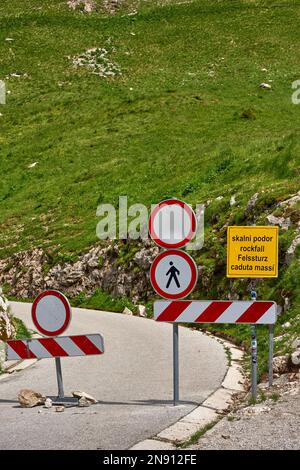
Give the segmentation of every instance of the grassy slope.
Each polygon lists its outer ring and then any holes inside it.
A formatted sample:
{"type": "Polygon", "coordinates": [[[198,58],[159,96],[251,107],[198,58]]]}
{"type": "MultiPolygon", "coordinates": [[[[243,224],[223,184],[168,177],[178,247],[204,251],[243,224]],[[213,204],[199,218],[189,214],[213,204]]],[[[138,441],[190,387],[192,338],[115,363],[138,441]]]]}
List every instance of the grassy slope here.
{"type": "Polygon", "coordinates": [[[167,195],[183,197],[189,202],[200,202],[210,197],[236,192],[244,201],[256,191],[273,184],[287,192],[298,188],[299,132],[300,107],[291,104],[291,82],[299,77],[298,21],[300,13],[300,2],[283,1],[277,8],[275,1],[195,1],[189,5],[175,5],[162,8],[150,8],[148,2],[137,16],[105,18],[99,14],[89,15],[70,12],[61,1],[5,1],[1,1],[0,55],[0,79],[13,72],[28,73],[31,79],[11,78],[7,84],[11,93],[6,106],[1,106],[0,135],[1,179],[0,184],[1,255],[38,245],[52,247],[60,244],[64,252],[77,252],[95,242],[96,210],[98,201],[117,202],[119,194],[127,194],[132,202],[154,203],[167,195]],[[116,49],[112,58],[122,66],[123,76],[113,81],[102,79],[87,72],[74,70],[68,57],[94,46],[104,46],[109,37],[116,49]],[[268,79],[273,80],[273,92],[261,91],[257,85],[268,79]],[[253,109],[256,119],[240,118],[242,112],[253,109]],[[35,168],[28,169],[28,164],[39,161],[35,168]],[[58,82],[71,82],[61,88],[58,82]],[[13,42],[4,41],[6,37],[14,38],[13,42]]]}
{"type": "MultiPolygon", "coordinates": [[[[154,2],[142,2],[138,15],[109,17],[99,13],[88,15],[69,11],[64,2],[56,0],[2,0],[0,7],[0,79],[11,73],[27,73],[31,78],[12,78],[7,82],[10,93],[6,107],[1,105],[0,130],[1,177],[0,182],[0,257],[38,245],[66,256],[74,256],[95,242],[96,208],[99,201],[117,203],[119,194],[127,194],[131,202],[155,203],[167,195],[181,197],[194,204],[224,194],[224,200],[212,204],[207,212],[206,249],[198,255],[197,262],[209,266],[214,264],[217,254],[224,259],[224,243],[215,244],[211,232],[212,225],[218,231],[229,216],[231,223],[241,223],[246,202],[253,193],[264,190],[266,202],[282,199],[299,189],[300,132],[300,107],[291,103],[291,83],[299,77],[300,50],[298,46],[300,1],[200,0],[187,4],[157,7],[154,2]],[[121,66],[123,75],[115,80],[104,79],[73,68],[69,57],[95,46],[105,47],[109,40],[116,49],[111,58],[121,66]],[[260,90],[259,83],[272,80],[272,91],[260,90]],[[228,200],[234,192],[239,205],[230,210],[228,200]],[[39,162],[34,168],[28,170],[28,164],[39,162]],[[219,213],[219,220],[214,220],[214,213],[219,213]],[[4,41],[8,37],[14,38],[13,42],[4,41]]],[[[260,297],[277,298],[282,287],[293,292],[295,304],[300,303],[300,291],[297,279],[299,264],[295,263],[287,270],[282,270],[278,281],[266,281],[261,288],[260,297]]],[[[224,280],[224,266],[220,266],[218,292],[215,286],[200,295],[210,297],[229,287],[224,280]]],[[[281,246],[287,246],[293,234],[281,235],[281,246]]],[[[240,327],[240,339],[248,336],[240,327]]],[[[290,315],[296,314],[296,306],[290,315]]]]}

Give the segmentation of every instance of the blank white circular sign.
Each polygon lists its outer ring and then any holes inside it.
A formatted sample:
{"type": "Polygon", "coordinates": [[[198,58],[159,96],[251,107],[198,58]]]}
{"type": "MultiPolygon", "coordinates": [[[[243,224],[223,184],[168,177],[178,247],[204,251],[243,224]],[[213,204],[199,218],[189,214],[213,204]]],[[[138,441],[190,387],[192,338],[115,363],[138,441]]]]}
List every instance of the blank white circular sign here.
{"type": "Polygon", "coordinates": [[[37,297],[34,302],[32,308],[32,319],[37,329],[43,334],[49,336],[56,336],[65,331],[68,326],[71,319],[71,308],[67,299],[63,294],[57,291],[49,291],[44,292],[37,297]]]}

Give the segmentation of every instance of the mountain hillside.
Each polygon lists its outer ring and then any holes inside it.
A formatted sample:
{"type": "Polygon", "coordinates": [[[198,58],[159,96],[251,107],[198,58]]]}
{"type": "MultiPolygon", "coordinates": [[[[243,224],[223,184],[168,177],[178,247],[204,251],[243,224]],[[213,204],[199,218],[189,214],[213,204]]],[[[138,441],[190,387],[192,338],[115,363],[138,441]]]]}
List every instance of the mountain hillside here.
{"type": "MultiPolygon", "coordinates": [[[[170,195],[192,204],[205,203],[205,245],[194,256],[203,273],[194,298],[247,298],[249,287],[247,280],[230,281],[225,277],[227,225],[275,224],[280,226],[280,274],[278,280],[258,281],[259,298],[276,300],[282,309],[277,335],[291,328],[291,333],[277,342],[276,353],[284,356],[299,333],[300,272],[299,259],[300,186],[299,182],[300,144],[300,106],[292,103],[293,83],[300,78],[299,18],[300,0],[271,0],[117,1],[68,2],[61,0],[2,0],[0,6],[0,79],[5,82],[7,90],[6,105],[0,105],[0,251],[1,265],[0,280],[7,294],[22,297],[21,284],[27,298],[34,276],[27,276],[31,263],[30,253],[40,253],[39,274],[45,284],[47,273],[60,272],[67,264],[71,266],[96,245],[97,206],[103,202],[118,205],[119,195],[128,195],[129,202],[150,205],[170,195]]],[[[139,276],[146,279],[139,266],[131,264],[139,245],[120,246],[110,259],[122,270],[135,273],[134,286],[139,276]]],[[[103,299],[110,302],[105,292],[113,291],[109,283],[103,284],[93,300],[89,300],[92,291],[81,284],[82,292],[76,289],[77,304],[104,306],[103,299]]],[[[248,329],[224,327],[225,333],[248,343],[248,329]]],[[[140,300],[151,301],[148,294],[138,296],[140,300]]],[[[122,292],[131,301],[131,290],[122,292]]],[[[101,258],[98,265],[100,279],[102,264],[101,258]]]]}

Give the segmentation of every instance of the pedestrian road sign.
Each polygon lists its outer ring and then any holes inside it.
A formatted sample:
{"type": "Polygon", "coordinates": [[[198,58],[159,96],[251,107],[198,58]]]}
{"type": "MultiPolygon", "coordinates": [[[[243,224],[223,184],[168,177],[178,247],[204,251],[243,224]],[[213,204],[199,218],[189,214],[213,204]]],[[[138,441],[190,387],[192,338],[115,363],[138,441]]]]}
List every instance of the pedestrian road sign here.
{"type": "Polygon", "coordinates": [[[155,291],[161,296],[168,299],[178,299],[186,297],[194,288],[197,281],[198,271],[195,263],[191,256],[186,253],[179,250],[168,250],[158,255],[155,259],[151,267],[150,274],[150,280],[155,291]]]}
{"type": "Polygon", "coordinates": [[[227,277],[236,278],[272,278],[278,276],[278,227],[270,226],[229,226],[227,233],[227,277]]]}

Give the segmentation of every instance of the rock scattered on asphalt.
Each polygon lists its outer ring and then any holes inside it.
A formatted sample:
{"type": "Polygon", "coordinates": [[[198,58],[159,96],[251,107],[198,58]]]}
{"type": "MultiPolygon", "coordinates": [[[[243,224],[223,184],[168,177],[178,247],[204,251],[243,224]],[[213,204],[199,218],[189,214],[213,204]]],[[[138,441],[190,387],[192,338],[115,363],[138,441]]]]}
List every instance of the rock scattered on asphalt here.
{"type": "Polygon", "coordinates": [[[56,406],[55,409],[56,412],[64,412],[65,411],[65,407],[63,406],[56,406]]]}
{"type": "MultiPolygon", "coordinates": [[[[99,402],[94,397],[90,395],[85,392],[79,391],[75,391],[73,392],[72,393],[73,397],[78,398],[79,398],[79,403],[81,399],[82,401],[82,403],[88,402],[90,404],[96,404],[99,402]]],[[[82,405],[80,406],[84,406],[86,405],[82,405]]]]}
{"type": "Polygon", "coordinates": [[[21,407],[30,408],[41,405],[44,405],[47,398],[40,393],[29,389],[21,389],[18,395],[18,400],[21,406],[21,407]]]}
{"type": "Polygon", "coordinates": [[[49,409],[50,408],[52,407],[52,400],[49,398],[48,397],[45,401],[44,407],[49,409]]]}

